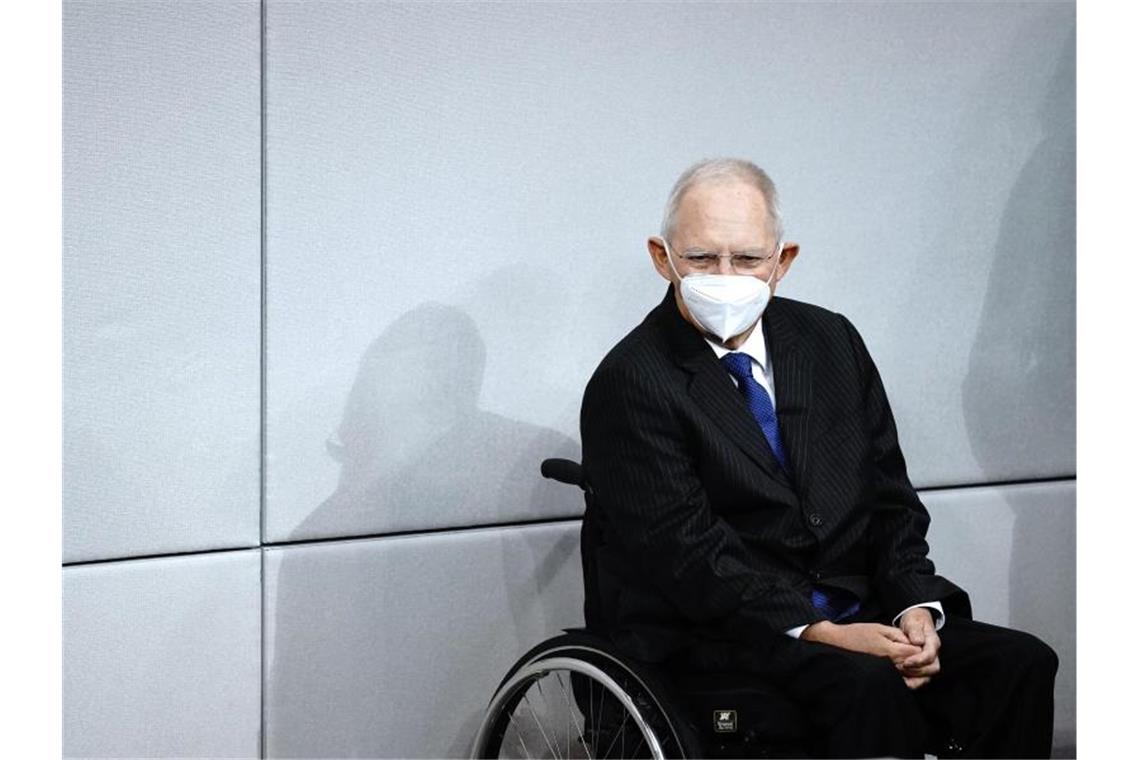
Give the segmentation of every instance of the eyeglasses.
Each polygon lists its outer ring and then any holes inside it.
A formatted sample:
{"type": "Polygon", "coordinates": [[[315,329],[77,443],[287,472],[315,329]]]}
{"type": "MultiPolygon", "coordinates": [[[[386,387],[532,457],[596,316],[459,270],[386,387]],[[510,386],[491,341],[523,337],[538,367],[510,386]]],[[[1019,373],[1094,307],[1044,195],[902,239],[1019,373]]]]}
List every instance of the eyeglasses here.
{"type": "Polygon", "coordinates": [[[766,265],[779,255],[781,247],[778,243],[774,251],[766,253],[759,250],[752,250],[727,254],[715,254],[710,252],[698,250],[690,250],[680,256],[689,268],[697,272],[710,272],[719,269],[719,259],[728,258],[733,271],[738,274],[754,274],[764,269],[766,265]]]}

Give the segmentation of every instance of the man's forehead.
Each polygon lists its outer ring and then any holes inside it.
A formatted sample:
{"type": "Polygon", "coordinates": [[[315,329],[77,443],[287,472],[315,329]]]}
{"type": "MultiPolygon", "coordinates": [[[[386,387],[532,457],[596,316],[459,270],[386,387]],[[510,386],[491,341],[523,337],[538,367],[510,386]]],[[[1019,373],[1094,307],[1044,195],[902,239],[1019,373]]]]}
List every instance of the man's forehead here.
{"type": "Polygon", "coordinates": [[[679,232],[689,235],[713,234],[751,237],[755,241],[766,240],[769,236],[770,218],[763,193],[753,185],[739,180],[704,181],[689,189],[682,198],[678,208],[679,232]]]}

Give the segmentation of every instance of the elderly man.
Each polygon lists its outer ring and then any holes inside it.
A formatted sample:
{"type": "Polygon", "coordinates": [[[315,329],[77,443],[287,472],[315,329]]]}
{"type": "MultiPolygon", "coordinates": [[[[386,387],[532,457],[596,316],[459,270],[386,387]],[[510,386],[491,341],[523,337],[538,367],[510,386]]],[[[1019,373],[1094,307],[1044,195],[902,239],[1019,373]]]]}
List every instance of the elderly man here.
{"type": "Polygon", "coordinates": [[[745,160],[713,160],[694,165],[679,178],[669,198],[660,235],[647,241],[654,267],[671,284],[662,302],[604,358],[585,389],[581,417],[584,473],[594,495],[583,526],[601,539],[589,548],[596,585],[587,585],[586,622],[636,657],[670,667],[743,671],[777,687],[802,707],[821,756],[920,756],[934,739],[949,740],[966,756],[1047,757],[1051,749],[1055,653],[1032,635],[973,621],[966,592],[935,573],[925,538],[929,517],[909,480],[883,384],[862,340],[847,318],[825,309],[772,295],[800,252],[797,244],[785,241],[775,186],[763,171],[745,160]]]}

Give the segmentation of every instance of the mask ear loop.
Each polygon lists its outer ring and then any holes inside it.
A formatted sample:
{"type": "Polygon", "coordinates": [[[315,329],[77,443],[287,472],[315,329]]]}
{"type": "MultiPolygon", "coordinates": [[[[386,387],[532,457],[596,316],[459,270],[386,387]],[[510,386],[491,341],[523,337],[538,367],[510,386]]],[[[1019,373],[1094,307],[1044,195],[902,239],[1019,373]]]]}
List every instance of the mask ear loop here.
{"type": "Polygon", "coordinates": [[[664,237],[660,237],[666,253],[666,257],[669,263],[671,269],[678,280],[683,279],[676,268],[673,262],[673,258],[668,241],[664,237]]]}
{"type": "Polygon", "coordinates": [[[769,288],[769,292],[771,292],[772,279],[779,267],[783,251],[783,242],[781,240],[777,242],[776,249],[774,256],[776,260],[775,264],[766,282],[769,288]]]}

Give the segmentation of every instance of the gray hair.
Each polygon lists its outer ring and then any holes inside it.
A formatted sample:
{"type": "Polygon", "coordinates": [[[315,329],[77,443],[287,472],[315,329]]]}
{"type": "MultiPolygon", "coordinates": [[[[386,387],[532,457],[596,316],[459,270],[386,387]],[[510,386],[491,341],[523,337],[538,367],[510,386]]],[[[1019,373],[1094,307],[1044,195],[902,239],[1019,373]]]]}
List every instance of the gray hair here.
{"type": "Polygon", "coordinates": [[[775,185],[767,173],[751,162],[743,159],[719,158],[699,161],[684,171],[674,185],[667,202],[661,228],[661,236],[668,241],[675,230],[675,216],[685,194],[697,184],[708,181],[741,180],[753,186],[761,192],[765,200],[770,224],[778,240],[783,239],[783,222],[779,204],[779,198],[775,185]]]}

